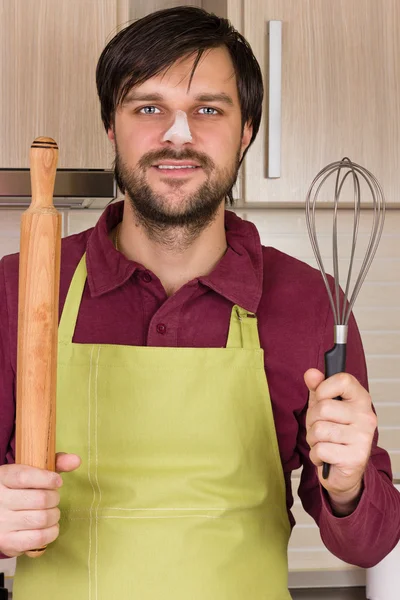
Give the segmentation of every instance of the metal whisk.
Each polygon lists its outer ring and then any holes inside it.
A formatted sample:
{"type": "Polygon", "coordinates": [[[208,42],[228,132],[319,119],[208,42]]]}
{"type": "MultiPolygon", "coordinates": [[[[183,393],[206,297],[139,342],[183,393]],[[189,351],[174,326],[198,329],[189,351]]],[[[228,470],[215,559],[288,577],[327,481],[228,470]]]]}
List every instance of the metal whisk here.
{"type": "MultiPolygon", "coordinates": [[[[383,229],[385,214],[385,199],[381,186],[373,174],[363,167],[345,157],[341,161],[332,163],[321,170],[315,178],[310,187],[306,199],[306,219],[308,231],[312,247],[327,290],[334,317],[334,346],[325,353],[325,378],[345,370],[348,323],[354,303],[367,274],[377,249],[383,229]],[[336,175],[333,204],[333,259],[334,297],[331,290],[323,263],[318,243],[316,222],[315,221],[317,200],[321,190],[328,178],[336,175]],[[338,228],[337,224],[339,201],[343,186],[348,177],[352,177],[354,193],[352,244],[345,290],[341,307],[340,298],[338,244],[338,228]],[[364,179],[371,194],[372,200],[373,222],[367,250],[352,292],[350,296],[350,283],[353,270],[361,207],[361,198],[360,177],[364,179]]],[[[323,463],[323,475],[325,479],[329,477],[330,464],[323,463]]]]}

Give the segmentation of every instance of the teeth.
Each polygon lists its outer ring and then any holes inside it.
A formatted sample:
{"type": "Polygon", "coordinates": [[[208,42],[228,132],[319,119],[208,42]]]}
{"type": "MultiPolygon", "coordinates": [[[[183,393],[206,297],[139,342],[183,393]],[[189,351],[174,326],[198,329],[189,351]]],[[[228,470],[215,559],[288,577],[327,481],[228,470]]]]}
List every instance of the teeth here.
{"type": "Polygon", "coordinates": [[[195,166],[187,165],[178,166],[166,165],[158,165],[158,168],[161,169],[185,169],[189,168],[193,169],[197,168],[195,166]]]}

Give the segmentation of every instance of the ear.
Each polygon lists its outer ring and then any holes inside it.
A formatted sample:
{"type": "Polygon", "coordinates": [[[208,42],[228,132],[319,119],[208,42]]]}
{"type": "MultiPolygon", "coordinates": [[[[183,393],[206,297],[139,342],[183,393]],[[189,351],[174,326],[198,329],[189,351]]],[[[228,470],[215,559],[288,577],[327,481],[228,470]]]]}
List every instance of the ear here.
{"type": "Polygon", "coordinates": [[[241,160],[245,151],[249,145],[251,140],[253,130],[251,125],[248,124],[250,123],[246,123],[244,127],[242,136],[240,154],[240,160],[241,160]]]}
{"type": "Polygon", "coordinates": [[[115,136],[114,131],[112,127],[110,127],[107,132],[107,135],[109,139],[113,145],[114,147],[115,145],[115,136]]]}

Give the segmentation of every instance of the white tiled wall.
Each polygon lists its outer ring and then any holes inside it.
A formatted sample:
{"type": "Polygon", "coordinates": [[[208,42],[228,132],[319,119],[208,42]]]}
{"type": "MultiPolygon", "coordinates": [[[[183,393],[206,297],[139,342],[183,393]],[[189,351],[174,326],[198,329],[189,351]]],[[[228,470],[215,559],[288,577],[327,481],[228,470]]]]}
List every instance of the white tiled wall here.
{"type": "MultiPolygon", "coordinates": [[[[355,313],[364,343],[369,373],[371,394],[378,414],[380,433],[380,443],[390,451],[395,478],[400,478],[400,210],[390,210],[387,214],[383,237],[375,259],[355,305],[355,313]]],[[[263,243],[289,253],[310,264],[316,266],[307,233],[303,209],[282,209],[253,210],[238,209],[236,213],[257,225],[263,243]]],[[[362,582],[357,569],[341,562],[323,548],[316,526],[304,511],[297,499],[293,510],[298,524],[294,531],[290,545],[289,558],[292,574],[300,571],[321,569],[341,571],[341,583],[352,585],[362,582]]],[[[18,251],[20,210],[0,210],[0,256],[18,251]]],[[[101,210],[72,210],[63,212],[63,235],[72,234],[93,226],[101,214],[101,210]]],[[[325,209],[318,221],[318,230],[321,236],[320,243],[326,270],[332,272],[328,259],[333,255],[330,247],[331,231],[331,212],[325,209]]],[[[341,275],[347,272],[347,254],[349,247],[349,229],[351,225],[351,214],[349,210],[340,224],[343,232],[340,238],[341,255],[340,266],[341,275]]],[[[365,211],[360,228],[360,238],[361,250],[357,255],[355,270],[359,269],[371,222],[371,211],[365,211]]],[[[299,480],[295,477],[293,482],[296,489],[299,480]]]]}

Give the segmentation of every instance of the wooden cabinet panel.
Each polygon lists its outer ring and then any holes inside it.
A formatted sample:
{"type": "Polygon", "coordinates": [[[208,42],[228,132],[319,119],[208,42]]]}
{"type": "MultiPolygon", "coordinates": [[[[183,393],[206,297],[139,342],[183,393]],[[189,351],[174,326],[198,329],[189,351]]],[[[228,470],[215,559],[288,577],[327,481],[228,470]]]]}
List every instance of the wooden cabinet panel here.
{"type": "Polygon", "coordinates": [[[201,7],[201,0],[132,0],[130,7],[130,15],[131,19],[139,19],[156,11],[186,5],[201,7]]]}
{"type": "Polygon", "coordinates": [[[0,168],[27,168],[29,164],[29,148],[33,139],[40,135],[51,136],[58,142],[60,150],[59,168],[111,168],[113,154],[100,117],[100,109],[95,82],[95,72],[97,61],[105,45],[117,31],[119,22],[125,24],[128,19],[128,0],[11,0],[0,0],[0,65],[2,82],[0,96],[0,125],[2,133],[0,148],[0,168]]]}
{"type": "Polygon", "coordinates": [[[243,183],[243,196],[247,203],[303,203],[309,185],[319,170],[329,163],[346,156],[369,169],[380,180],[389,203],[399,202],[400,178],[400,3],[396,0],[333,0],[229,0],[230,11],[236,17],[242,9],[242,31],[250,43],[261,66],[268,96],[268,20],[279,20],[283,21],[282,94],[282,167],[280,179],[266,178],[268,125],[266,121],[267,98],[264,103],[263,118],[259,134],[245,160],[243,183]]]}

